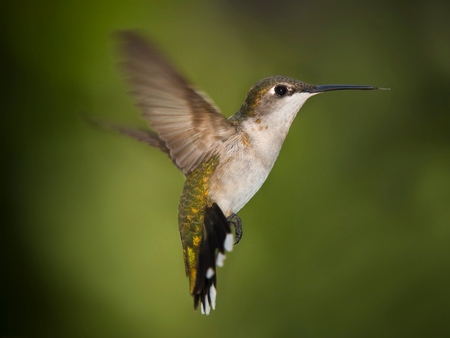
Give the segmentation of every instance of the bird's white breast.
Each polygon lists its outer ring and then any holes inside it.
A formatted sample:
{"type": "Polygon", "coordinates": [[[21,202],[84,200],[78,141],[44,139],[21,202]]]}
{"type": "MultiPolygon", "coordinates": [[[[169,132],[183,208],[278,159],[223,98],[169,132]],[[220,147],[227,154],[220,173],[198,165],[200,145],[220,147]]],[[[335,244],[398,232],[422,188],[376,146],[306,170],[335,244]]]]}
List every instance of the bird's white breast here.
{"type": "Polygon", "coordinates": [[[218,204],[226,216],[239,211],[254,195],[260,188],[270,173],[277,158],[290,126],[302,105],[311,94],[300,93],[289,98],[276,110],[268,114],[248,118],[239,125],[239,133],[220,145],[217,153],[220,155],[219,164],[210,181],[209,197],[218,204]]]}
{"type": "Polygon", "coordinates": [[[220,162],[214,174],[211,178],[209,186],[209,195],[212,201],[216,202],[227,217],[232,213],[237,213],[254,195],[260,188],[266,179],[273,165],[269,165],[261,161],[255,153],[255,149],[243,143],[238,136],[236,141],[227,144],[228,151],[222,153],[220,157],[220,162]]]}

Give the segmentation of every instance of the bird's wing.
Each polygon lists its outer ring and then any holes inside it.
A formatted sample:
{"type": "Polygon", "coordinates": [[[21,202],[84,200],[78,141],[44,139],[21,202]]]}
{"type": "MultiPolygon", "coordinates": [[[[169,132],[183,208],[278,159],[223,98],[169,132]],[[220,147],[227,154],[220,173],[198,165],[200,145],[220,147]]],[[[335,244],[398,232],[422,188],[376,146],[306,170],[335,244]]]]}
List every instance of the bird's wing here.
{"type": "Polygon", "coordinates": [[[131,137],[159,149],[165,153],[169,154],[170,150],[166,146],[165,142],[161,140],[157,134],[154,131],[148,130],[139,129],[135,127],[129,127],[116,124],[97,118],[90,116],[85,116],[85,120],[90,123],[94,126],[104,129],[122,133],[123,134],[131,137]]]}
{"type": "Polygon", "coordinates": [[[170,156],[176,164],[186,175],[196,168],[202,161],[208,158],[217,144],[227,139],[236,133],[236,128],[223,116],[215,105],[204,95],[193,89],[189,84],[156,50],[154,46],[148,43],[134,32],[127,31],[118,33],[122,41],[121,50],[124,60],[122,66],[128,80],[132,87],[132,93],[137,101],[137,105],[142,109],[144,118],[148,121],[169,150],[170,156]]]}

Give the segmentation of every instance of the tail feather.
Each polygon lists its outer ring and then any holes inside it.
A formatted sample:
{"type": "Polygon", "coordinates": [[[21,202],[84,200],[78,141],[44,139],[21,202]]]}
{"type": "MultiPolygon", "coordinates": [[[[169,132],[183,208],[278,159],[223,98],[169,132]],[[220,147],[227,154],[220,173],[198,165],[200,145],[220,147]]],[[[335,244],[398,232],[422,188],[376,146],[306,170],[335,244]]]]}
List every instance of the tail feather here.
{"type": "Polygon", "coordinates": [[[211,308],[215,310],[216,296],[216,266],[222,266],[225,258],[225,251],[232,251],[232,234],[230,226],[220,207],[215,202],[212,205],[205,208],[204,230],[204,234],[200,248],[198,261],[197,276],[193,294],[194,300],[194,309],[197,309],[200,304],[201,312],[208,315],[211,308]],[[231,247],[229,244],[231,240],[231,247]]]}

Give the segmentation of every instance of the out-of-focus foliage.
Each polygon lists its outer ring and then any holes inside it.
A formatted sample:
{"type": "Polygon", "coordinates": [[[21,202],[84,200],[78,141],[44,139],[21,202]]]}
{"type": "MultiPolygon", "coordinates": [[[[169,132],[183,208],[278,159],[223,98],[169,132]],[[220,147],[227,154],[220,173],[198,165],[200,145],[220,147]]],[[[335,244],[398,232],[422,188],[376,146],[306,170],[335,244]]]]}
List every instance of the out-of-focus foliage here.
{"type": "Polygon", "coordinates": [[[450,62],[450,3],[446,1],[409,2],[397,1],[205,1],[45,1],[5,2],[0,15],[2,51],[2,198],[1,254],[2,260],[1,337],[374,337],[441,337],[450,335],[450,62]],[[138,29],[157,42],[183,73],[197,86],[209,94],[228,117],[238,109],[251,85],[264,76],[285,75],[313,83],[359,83],[393,88],[388,92],[337,92],[313,97],[302,109],[292,127],[279,158],[264,187],[241,212],[245,235],[218,273],[218,308],[208,318],[193,312],[184,271],[176,214],[183,178],[164,154],[127,138],[94,129],[83,121],[82,114],[101,116],[122,123],[143,125],[116,68],[114,30],[138,29]]]}

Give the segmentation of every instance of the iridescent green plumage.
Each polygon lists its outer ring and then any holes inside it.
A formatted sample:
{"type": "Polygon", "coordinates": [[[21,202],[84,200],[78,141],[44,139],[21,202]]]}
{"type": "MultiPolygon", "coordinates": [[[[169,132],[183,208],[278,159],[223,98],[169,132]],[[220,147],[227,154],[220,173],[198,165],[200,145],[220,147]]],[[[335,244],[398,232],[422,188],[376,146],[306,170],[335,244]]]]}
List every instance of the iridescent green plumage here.
{"type": "Polygon", "coordinates": [[[208,183],[210,178],[213,174],[219,162],[217,155],[201,165],[187,176],[179,203],[178,214],[179,229],[183,247],[183,252],[185,264],[186,274],[189,279],[190,287],[190,293],[193,294],[196,283],[198,258],[200,250],[200,246],[204,236],[204,229],[205,207],[212,205],[208,195],[209,188],[208,183]]]}

